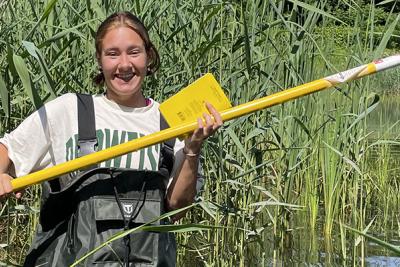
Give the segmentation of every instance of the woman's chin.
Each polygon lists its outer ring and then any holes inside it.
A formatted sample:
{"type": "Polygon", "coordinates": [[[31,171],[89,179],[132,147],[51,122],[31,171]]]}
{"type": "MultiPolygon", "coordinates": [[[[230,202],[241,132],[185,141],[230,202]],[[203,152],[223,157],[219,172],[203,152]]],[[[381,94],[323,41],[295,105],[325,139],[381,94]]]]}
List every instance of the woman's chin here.
{"type": "Polygon", "coordinates": [[[112,94],[118,97],[129,97],[136,96],[137,92],[141,90],[133,89],[125,89],[121,88],[115,89],[116,88],[112,89],[112,94]]]}
{"type": "Polygon", "coordinates": [[[142,89],[135,84],[129,83],[122,84],[120,83],[118,84],[112,84],[112,88],[108,88],[113,91],[113,93],[119,96],[130,96],[134,95],[139,91],[142,89]]]}

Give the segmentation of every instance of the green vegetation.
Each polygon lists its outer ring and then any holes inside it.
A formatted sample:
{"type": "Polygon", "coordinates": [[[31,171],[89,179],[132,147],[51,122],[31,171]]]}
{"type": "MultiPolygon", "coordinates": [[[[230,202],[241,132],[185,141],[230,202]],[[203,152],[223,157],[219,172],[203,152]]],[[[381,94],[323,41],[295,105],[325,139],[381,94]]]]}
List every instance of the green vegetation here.
{"type": "MultiPolygon", "coordinates": [[[[244,266],[295,265],[300,263],[355,266],[364,265],[368,257],[376,255],[393,255],[383,247],[370,246],[364,237],[368,233],[390,243],[393,236],[399,237],[400,177],[395,154],[398,147],[398,109],[384,107],[397,107],[395,99],[399,97],[400,69],[395,69],[243,117],[225,124],[224,129],[208,141],[204,150],[204,171],[207,181],[201,201],[181,223],[197,223],[212,227],[195,232],[178,234],[179,250],[179,266],[244,266]],[[344,225],[359,230],[363,235],[356,235],[344,225]]],[[[294,0],[272,1],[217,1],[173,0],[169,1],[49,0],[2,0],[0,4],[0,61],[1,133],[10,131],[38,106],[58,95],[68,92],[102,92],[91,84],[91,78],[97,70],[94,54],[94,33],[100,21],[114,11],[129,10],[143,19],[161,55],[162,67],[156,75],[148,79],[144,88],[145,94],[161,101],[207,72],[212,72],[220,82],[234,105],[242,103],[362,64],[398,51],[400,43],[399,5],[398,1],[351,1],[300,1],[294,0]]],[[[12,198],[0,201],[0,262],[19,265],[23,259],[23,253],[28,248],[37,222],[40,187],[27,189],[23,201],[18,202],[12,198]]]]}

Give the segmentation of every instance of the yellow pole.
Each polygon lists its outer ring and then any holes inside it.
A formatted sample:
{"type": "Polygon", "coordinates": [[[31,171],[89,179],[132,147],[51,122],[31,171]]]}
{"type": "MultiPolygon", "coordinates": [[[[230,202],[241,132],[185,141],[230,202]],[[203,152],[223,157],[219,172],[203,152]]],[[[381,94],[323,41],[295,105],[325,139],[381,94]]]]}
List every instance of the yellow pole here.
{"type": "MultiPolygon", "coordinates": [[[[18,191],[26,187],[52,179],[67,173],[93,165],[143,148],[152,145],[163,142],[163,141],[193,132],[197,127],[197,122],[192,122],[158,132],[118,145],[79,158],[45,169],[12,180],[13,192],[18,191]]],[[[289,89],[225,110],[221,112],[222,119],[226,121],[272,106],[309,94],[331,87],[337,84],[346,82],[396,66],[400,64],[400,55],[395,55],[333,75],[320,79],[289,89]]]]}

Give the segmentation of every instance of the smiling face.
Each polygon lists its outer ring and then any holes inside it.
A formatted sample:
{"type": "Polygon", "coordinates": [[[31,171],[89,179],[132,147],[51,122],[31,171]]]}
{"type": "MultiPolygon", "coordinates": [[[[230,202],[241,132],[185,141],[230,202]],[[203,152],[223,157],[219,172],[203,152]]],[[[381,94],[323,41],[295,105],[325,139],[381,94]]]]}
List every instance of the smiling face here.
{"type": "Polygon", "coordinates": [[[101,43],[101,50],[97,57],[104,74],[104,79],[107,89],[106,95],[110,99],[122,105],[134,107],[140,107],[145,105],[145,99],[141,91],[143,81],[147,73],[148,57],[144,42],[138,33],[131,29],[125,26],[118,26],[107,31],[101,43]]]}

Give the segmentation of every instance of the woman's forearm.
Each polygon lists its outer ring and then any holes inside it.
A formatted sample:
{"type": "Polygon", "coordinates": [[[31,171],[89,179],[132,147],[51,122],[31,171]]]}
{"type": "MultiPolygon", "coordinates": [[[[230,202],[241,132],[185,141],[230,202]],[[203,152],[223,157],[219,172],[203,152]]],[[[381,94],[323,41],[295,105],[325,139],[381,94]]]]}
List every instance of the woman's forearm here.
{"type": "MultiPolygon", "coordinates": [[[[196,189],[199,160],[199,156],[202,145],[206,138],[207,138],[216,132],[223,122],[221,117],[217,110],[210,104],[206,102],[206,106],[210,113],[211,114],[204,113],[203,118],[198,118],[198,128],[194,131],[192,135],[185,140],[185,146],[182,151],[184,155],[184,159],[180,169],[177,173],[179,173],[173,179],[168,189],[167,196],[167,208],[170,210],[175,210],[190,205],[193,201],[196,193],[196,189]]],[[[176,220],[183,216],[184,212],[172,218],[176,220]]]]}
{"type": "Polygon", "coordinates": [[[181,168],[176,177],[174,177],[169,187],[167,194],[167,205],[169,210],[173,210],[181,208],[191,204],[193,201],[196,194],[196,188],[198,172],[198,168],[199,160],[198,156],[192,156],[184,155],[184,160],[182,164],[181,168]]]}
{"type": "Polygon", "coordinates": [[[11,161],[9,158],[8,154],[8,150],[7,148],[4,144],[0,143],[0,173],[9,173],[9,170],[11,165],[11,161]]]}
{"type": "MultiPolygon", "coordinates": [[[[6,146],[0,143],[0,198],[1,198],[6,196],[12,192],[11,177],[9,174],[9,170],[11,165],[11,160],[9,159],[8,152],[6,146]]],[[[19,193],[17,197],[19,198],[22,195],[19,193]]]]}

